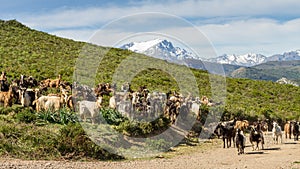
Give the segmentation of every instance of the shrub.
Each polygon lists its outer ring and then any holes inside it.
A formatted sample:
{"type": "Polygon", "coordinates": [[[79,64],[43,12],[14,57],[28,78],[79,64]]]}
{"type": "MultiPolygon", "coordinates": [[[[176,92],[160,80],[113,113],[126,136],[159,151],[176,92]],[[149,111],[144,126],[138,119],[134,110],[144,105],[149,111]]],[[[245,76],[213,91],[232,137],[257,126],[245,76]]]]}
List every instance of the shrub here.
{"type": "Polygon", "coordinates": [[[48,130],[48,128],[38,127],[31,124],[20,124],[16,125],[15,123],[8,123],[2,121],[0,124],[0,154],[15,158],[30,159],[54,159],[60,156],[55,147],[57,144],[56,140],[57,136],[56,134],[48,130]]]}
{"type": "Polygon", "coordinates": [[[60,130],[60,136],[58,139],[57,149],[61,154],[63,156],[66,158],[78,159],[83,157],[99,159],[106,160],[119,159],[123,159],[123,157],[113,154],[110,153],[105,150],[90,140],[83,129],[78,122],[74,124],[70,123],[64,127],[60,130]]]}
{"type": "Polygon", "coordinates": [[[57,111],[53,112],[49,110],[43,111],[42,111],[37,114],[38,124],[50,123],[54,123],[61,124],[65,125],[69,123],[74,123],[78,121],[78,119],[75,113],[71,112],[64,108],[57,111]]]}
{"type": "Polygon", "coordinates": [[[31,123],[35,121],[36,121],[37,117],[37,115],[30,109],[24,109],[23,111],[16,114],[15,113],[15,118],[18,122],[31,123]]]}
{"type": "Polygon", "coordinates": [[[106,108],[102,108],[100,111],[100,113],[107,123],[113,125],[118,125],[126,120],[128,120],[128,119],[124,117],[117,111],[113,109],[106,108]]]}
{"type": "Polygon", "coordinates": [[[170,124],[168,119],[164,117],[161,117],[151,122],[143,121],[131,120],[127,120],[121,123],[119,124],[121,125],[116,126],[116,130],[132,136],[140,136],[144,137],[150,135],[157,134],[165,130],[168,126],[170,124]]]}
{"type": "Polygon", "coordinates": [[[163,139],[156,140],[152,140],[147,138],[146,140],[146,144],[148,148],[149,147],[156,150],[161,151],[165,151],[169,149],[172,145],[172,143],[168,142],[163,139]]]}
{"type": "Polygon", "coordinates": [[[18,105],[14,105],[11,107],[3,108],[5,107],[0,107],[0,114],[2,114],[6,115],[10,113],[18,113],[23,111],[23,107],[18,105]]]}

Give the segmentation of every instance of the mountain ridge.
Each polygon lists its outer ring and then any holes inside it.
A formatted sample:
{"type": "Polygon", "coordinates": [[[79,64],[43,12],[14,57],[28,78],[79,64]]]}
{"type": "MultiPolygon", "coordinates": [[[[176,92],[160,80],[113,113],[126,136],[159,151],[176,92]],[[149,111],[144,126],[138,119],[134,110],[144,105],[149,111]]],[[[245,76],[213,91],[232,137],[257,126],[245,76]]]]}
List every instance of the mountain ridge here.
{"type": "Polygon", "coordinates": [[[152,40],[145,41],[139,42],[132,42],[125,44],[120,47],[122,49],[126,49],[135,52],[144,54],[153,57],[174,62],[175,61],[187,59],[201,59],[192,53],[187,51],[188,50],[173,45],[173,43],[165,39],[154,39],[152,40]]]}
{"type": "Polygon", "coordinates": [[[250,53],[245,54],[241,55],[231,54],[224,54],[220,56],[214,58],[206,59],[201,59],[200,57],[196,56],[192,53],[183,48],[178,47],[174,47],[174,45],[169,41],[165,39],[154,39],[150,40],[141,42],[132,42],[125,44],[120,47],[122,49],[126,49],[143,54],[157,58],[173,61],[177,59],[179,60],[192,59],[210,62],[221,64],[234,65],[239,66],[250,67],[254,66],[271,61],[283,61],[300,60],[300,50],[285,52],[282,54],[275,54],[270,56],[266,56],[262,54],[250,53]]]}

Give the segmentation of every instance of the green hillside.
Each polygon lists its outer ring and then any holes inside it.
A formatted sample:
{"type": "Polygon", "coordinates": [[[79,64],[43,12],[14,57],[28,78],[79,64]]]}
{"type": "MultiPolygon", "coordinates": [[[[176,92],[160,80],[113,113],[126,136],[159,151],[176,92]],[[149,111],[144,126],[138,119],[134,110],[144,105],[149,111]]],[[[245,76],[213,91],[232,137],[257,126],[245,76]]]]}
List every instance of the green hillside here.
{"type": "MultiPolygon", "coordinates": [[[[0,71],[6,70],[10,82],[22,74],[31,75],[37,79],[56,78],[60,73],[63,79],[70,82],[74,80],[88,84],[96,84],[100,82],[113,82],[115,78],[120,80],[117,85],[130,79],[126,75],[131,75],[131,82],[133,90],[138,90],[139,86],[146,85],[149,90],[166,92],[175,90],[185,95],[189,92],[195,95],[198,91],[201,96],[205,95],[216,102],[223,101],[224,104],[211,110],[215,112],[220,111],[219,107],[225,106],[223,115],[223,119],[231,119],[235,117],[252,121],[259,119],[268,119],[282,122],[288,119],[295,119],[300,120],[300,88],[289,85],[282,85],[268,81],[259,81],[244,79],[226,78],[226,85],[222,82],[225,78],[217,75],[212,75],[202,70],[192,69],[174,64],[167,63],[166,61],[152,58],[125,50],[101,47],[58,37],[42,32],[31,29],[14,20],[10,21],[0,21],[0,71]],[[198,86],[194,87],[191,83],[195,80],[198,86]],[[226,95],[226,99],[222,100],[219,96],[226,95]],[[135,72],[139,67],[141,71],[135,72]],[[222,93],[222,89],[228,93],[222,93]]],[[[123,157],[110,154],[92,143],[86,136],[81,126],[77,123],[73,114],[63,110],[59,112],[45,112],[38,114],[29,109],[25,109],[15,105],[9,109],[0,108],[0,155],[30,159],[60,159],[64,158],[71,159],[93,158],[100,159],[119,159],[123,157]]],[[[119,126],[115,126],[117,130],[122,132],[126,129],[131,130],[131,134],[144,135],[150,134],[165,127],[167,123],[163,118],[151,123],[131,123],[122,119],[113,111],[106,111],[106,116],[118,121],[119,126]]],[[[149,142],[150,145],[164,147],[163,142],[155,143],[149,142]]],[[[206,113],[207,107],[202,106],[201,112],[206,113]]],[[[100,133],[103,137],[110,137],[106,132],[100,133]]],[[[119,141],[124,138],[112,138],[119,141]]]]}
{"type": "MultiPolygon", "coordinates": [[[[31,29],[14,20],[10,21],[0,21],[0,55],[1,59],[0,66],[0,70],[6,70],[10,79],[21,76],[19,74],[31,75],[40,80],[47,78],[55,78],[58,74],[62,74],[63,79],[71,82],[76,61],[80,53],[87,54],[82,52],[84,45],[88,50],[87,55],[92,57],[90,63],[94,61],[94,58],[101,57],[101,61],[100,66],[96,65],[97,73],[95,83],[104,82],[111,82],[114,74],[122,61],[127,58],[134,57],[144,58],[148,62],[152,62],[164,66],[165,61],[150,58],[143,55],[130,52],[125,50],[105,48],[97,46],[58,37],[42,32],[31,29]]],[[[299,88],[288,85],[281,85],[270,82],[227,78],[226,85],[227,90],[226,109],[228,112],[235,113],[239,112],[254,115],[260,115],[266,111],[270,111],[276,114],[280,117],[295,117],[299,118],[300,110],[300,92],[299,88]]],[[[154,69],[146,69],[138,74],[132,81],[133,90],[137,90],[139,86],[146,85],[151,90],[163,91],[166,92],[170,90],[179,90],[177,85],[175,79],[168,74],[160,70],[154,69]]],[[[211,95],[209,77],[206,71],[191,69],[199,86],[200,95],[211,95]]],[[[184,67],[171,64],[166,65],[173,66],[180,73],[184,67]]],[[[125,65],[124,72],[128,69],[125,65]]]]}

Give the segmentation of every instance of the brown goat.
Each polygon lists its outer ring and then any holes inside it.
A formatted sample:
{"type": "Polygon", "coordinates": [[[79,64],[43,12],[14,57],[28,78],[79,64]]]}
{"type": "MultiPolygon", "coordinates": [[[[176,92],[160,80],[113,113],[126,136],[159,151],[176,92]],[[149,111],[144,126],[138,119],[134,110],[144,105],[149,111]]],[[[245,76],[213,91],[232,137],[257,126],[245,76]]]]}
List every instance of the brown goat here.
{"type": "Polygon", "coordinates": [[[235,129],[240,129],[241,131],[245,131],[245,128],[246,130],[249,126],[249,122],[247,120],[239,121],[240,120],[236,121],[234,128],[235,129]]]}
{"type": "Polygon", "coordinates": [[[12,101],[14,97],[12,89],[12,86],[10,86],[9,89],[9,91],[5,92],[0,92],[0,102],[3,102],[4,103],[4,107],[12,106],[13,101],[12,103],[12,101]]]}
{"type": "Polygon", "coordinates": [[[62,96],[56,95],[51,94],[47,96],[42,96],[35,100],[33,104],[37,105],[36,106],[36,111],[38,111],[38,112],[43,110],[47,110],[56,111],[60,109],[64,103],[64,97],[61,95],[62,96]]]}
{"type": "Polygon", "coordinates": [[[73,95],[69,95],[71,96],[68,96],[66,103],[66,105],[70,110],[75,111],[76,111],[75,101],[75,97],[73,95]]]}
{"type": "Polygon", "coordinates": [[[51,80],[49,84],[49,87],[52,87],[50,88],[54,87],[58,88],[60,84],[61,80],[61,75],[59,75],[57,79],[51,80]]]}

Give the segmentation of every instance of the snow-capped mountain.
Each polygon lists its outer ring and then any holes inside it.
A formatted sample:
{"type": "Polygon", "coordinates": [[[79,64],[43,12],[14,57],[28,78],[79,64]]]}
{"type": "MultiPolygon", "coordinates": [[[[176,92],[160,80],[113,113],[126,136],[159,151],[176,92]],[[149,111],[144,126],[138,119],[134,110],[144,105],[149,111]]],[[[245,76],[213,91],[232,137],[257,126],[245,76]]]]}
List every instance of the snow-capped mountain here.
{"type": "Polygon", "coordinates": [[[139,42],[132,42],[124,45],[119,48],[126,49],[139,53],[140,53],[157,58],[167,60],[176,61],[174,60],[193,59],[199,59],[197,56],[190,52],[186,50],[179,47],[174,47],[172,43],[170,41],[166,40],[158,39],[156,39],[147,41],[139,42]]]}
{"type": "Polygon", "coordinates": [[[256,54],[250,53],[249,54],[241,55],[229,55],[225,54],[216,58],[209,59],[208,61],[213,62],[219,63],[222,64],[226,64],[237,65],[250,67],[256,65],[266,62],[266,56],[260,54],[256,54]]]}
{"type": "Polygon", "coordinates": [[[278,54],[268,57],[266,61],[287,61],[300,60],[300,50],[298,50],[294,51],[286,52],[282,54],[278,54]]]}
{"type": "MultiPolygon", "coordinates": [[[[135,52],[140,53],[157,58],[166,60],[171,61],[175,61],[189,59],[204,60],[199,57],[188,51],[182,48],[173,46],[173,45],[169,40],[155,39],[147,41],[139,42],[132,42],[124,45],[119,48],[131,50],[135,52]]],[[[214,63],[223,64],[227,64],[241,66],[250,67],[267,62],[272,61],[285,61],[300,60],[300,50],[295,50],[297,51],[292,51],[274,55],[268,57],[261,54],[250,53],[242,55],[237,55],[233,54],[231,55],[227,54],[214,58],[206,59],[206,61],[214,63]]]]}
{"type": "Polygon", "coordinates": [[[214,62],[222,64],[227,64],[243,66],[249,67],[257,65],[263,63],[271,61],[287,61],[300,60],[300,50],[298,50],[294,51],[286,52],[282,54],[277,54],[267,57],[263,55],[259,54],[253,54],[253,53],[242,55],[229,55],[225,54],[216,58],[209,59],[210,62],[214,62]]]}
{"type": "Polygon", "coordinates": [[[295,82],[284,77],[283,77],[275,82],[278,82],[276,83],[283,84],[288,84],[293,85],[298,87],[299,85],[295,82]]]}

